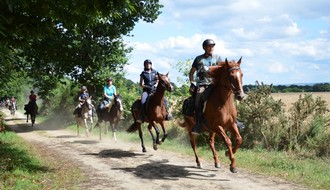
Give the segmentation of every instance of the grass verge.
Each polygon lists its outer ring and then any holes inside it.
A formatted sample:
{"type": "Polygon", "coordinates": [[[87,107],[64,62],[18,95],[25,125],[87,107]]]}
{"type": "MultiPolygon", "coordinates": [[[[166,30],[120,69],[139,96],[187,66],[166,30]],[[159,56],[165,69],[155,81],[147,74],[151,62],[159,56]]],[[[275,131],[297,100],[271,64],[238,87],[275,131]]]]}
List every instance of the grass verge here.
{"type": "Polygon", "coordinates": [[[51,152],[42,152],[39,144],[28,144],[14,132],[8,131],[5,133],[0,134],[0,189],[4,190],[21,189],[37,190],[44,189],[79,189],[79,182],[85,178],[78,169],[64,159],[58,159],[58,157],[53,157],[51,152]]]}

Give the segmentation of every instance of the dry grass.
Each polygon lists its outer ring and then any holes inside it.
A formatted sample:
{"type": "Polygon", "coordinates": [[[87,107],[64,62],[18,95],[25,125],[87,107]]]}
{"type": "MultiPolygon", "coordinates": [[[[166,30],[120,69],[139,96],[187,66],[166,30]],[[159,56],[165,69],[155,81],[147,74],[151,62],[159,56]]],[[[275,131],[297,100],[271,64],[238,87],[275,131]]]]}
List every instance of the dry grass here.
{"type": "Polygon", "coordinates": [[[299,96],[304,97],[305,94],[312,94],[313,98],[320,97],[327,102],[328,107],[330,110],[330,92],[317,92],[309,93],[311,92],[306,92],[304,93],[301,92],[297,93],[272,93],[271,96],[276,100],[281,100],[285,105],[285,109],[289,109],[295,101],[296,102],[299,98],[299,96]]]}

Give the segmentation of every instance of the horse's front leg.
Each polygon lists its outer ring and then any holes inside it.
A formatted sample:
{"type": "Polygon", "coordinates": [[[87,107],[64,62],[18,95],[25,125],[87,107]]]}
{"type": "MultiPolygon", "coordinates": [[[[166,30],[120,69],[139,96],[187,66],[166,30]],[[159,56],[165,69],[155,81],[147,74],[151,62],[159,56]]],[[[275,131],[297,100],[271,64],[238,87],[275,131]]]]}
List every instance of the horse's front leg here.
{"type": "Polygon", "coordinates": [[[27,117],[26,122],[28,123],[29,114],[27,114],[27,117]]]}
{"type": "Polygon", "coordinates": [[[153,144],[153,149],[156,150],[158,149],[157,142],[159,142],[159,131],[158,127],[151,122],[150,122],[148,126],[148,130],[152,138],[153,144]],[[156,132],[156,139],[152,131],[152,128],[154,128],[156,132]]]}
{"type": "Polygon", "coordinates": [[[85,130],[85,134],[87,138],[89,135],[89,131],[87,119],[84,119],[85,130]]]}
{"type": "Polygon", "coordinates": [[[233,151],[233,154],[235,154],[237,150],[243,142],[243,140],[240,134],[236,123],[233,124],[233,129],[231,131],[232,135],[234,136],[236,140],[235,145],[232,151],[233,151]]]}
{"type": "Polygon", "coordinates": [[[164,142],[168,135],[167,133],[165,121],[164,120],[161,124],[162,129],[163,131],[163,135],[164,133],[163,137],[159,143],[160,144],[162,144],[164,142]]]}
{"type": "Polygon", "coordinates": [[[232,147],[232,143],[230,139],[224,130],[222,126],[218,126],[218,127],[220,130],[220,134],[224,141],[227,147],[228,151],[226,152],[226,156],[228,156],[231,162],[230,165],[230,171],[233,173],[237,173],[236,162],[234,156],[233,150],[232,147]]]}
{"type": "Polygon", "coordinates": [[[214,145],[215,143],[215,133],[211,132],[209,134],[209,145],[212,151],[214,159],[215,165],[216,168],[220,168],[221,166],[220,167],[220,162],[218,158],[217,152],[214,145]]]}

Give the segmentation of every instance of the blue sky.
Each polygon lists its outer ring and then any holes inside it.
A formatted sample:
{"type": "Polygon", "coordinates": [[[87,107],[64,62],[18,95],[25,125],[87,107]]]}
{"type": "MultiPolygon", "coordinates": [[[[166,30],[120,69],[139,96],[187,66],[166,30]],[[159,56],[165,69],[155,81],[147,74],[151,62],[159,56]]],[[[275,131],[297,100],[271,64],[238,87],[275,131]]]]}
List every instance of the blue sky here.
{"type": "Polygon", "coordinates": [[[201,44],[205,39],[210,38],[216,42],[214,53],[220,55],[222,59],[237,60],[242,56],[242,70],[244,74],[243,80],[244,84],[254,84],[257,80],[266,84],[286,84],[330,82],[330,0],[241,0],[236,1],[228,0],[219,1],[215,0],[199,1],[195,0],[159,0],[165,6],[161,9],[162,13],[154,23],[139,22],[130,34],[134,37],[124,37],[126,44],[135,48],[129,56],[129,65],[125,68],[127,78],[139,82],[139,75],[143,68],[143,60],[152,59],[153,67],[161,73],[169,73],[171,80],[179,85],[178,77],[185,79],[182,73],[178,72],[176,65],[180,62],[192,61],[196,56],[204,53],[201,44]]]}

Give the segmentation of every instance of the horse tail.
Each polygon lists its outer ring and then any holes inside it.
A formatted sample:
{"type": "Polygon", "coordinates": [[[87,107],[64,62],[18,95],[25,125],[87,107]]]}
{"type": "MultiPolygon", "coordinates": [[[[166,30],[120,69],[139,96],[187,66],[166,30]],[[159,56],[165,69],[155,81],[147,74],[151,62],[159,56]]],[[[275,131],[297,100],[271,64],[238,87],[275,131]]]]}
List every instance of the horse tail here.
{"type": "Polygon", "coordinates": [[[138,130],[139,126],[140,125],[136,122],[135,122],[126,130],[128,133],[132,133],[138,130]]]}

